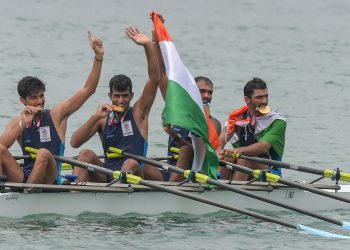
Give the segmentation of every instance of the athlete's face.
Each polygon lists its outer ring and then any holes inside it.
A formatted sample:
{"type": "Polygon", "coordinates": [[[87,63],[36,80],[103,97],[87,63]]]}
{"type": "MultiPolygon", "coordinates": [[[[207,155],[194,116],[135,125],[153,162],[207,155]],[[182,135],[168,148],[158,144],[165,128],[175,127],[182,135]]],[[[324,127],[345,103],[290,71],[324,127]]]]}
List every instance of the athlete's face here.
{"type": "Polygon", "coordinates": [[[112,92],[108,93],[109,97],[112,102],[112,104],[117,106],[124,107],[124,110],[129,106],[132,99],[134,95],[134,92],[130,93],[129,89],[128,89],[124,91],[117,91],[113,90],[112,92]]]}
{"type": "Polygon", "coordinates": [[[44,108],[45,100],[45,98],[44,91],[40,90],[38,92],[32,93],[24,98],[20,97],[20,101],[25,105],[31,106],[44,108]]]}
{"type": "Polygon", "coordinates": [[[248,106],[254,109],[261,106],[267,106],[268,104],[268,89],[255,89],[253,92],[252,96],[249,98],[250,97],[245,97],[245,100],[248,106]]]}
{"type": "Polygon", "coordinates": [[[199,89],[203,103],[205,101],[209,103],[211,102],[212,98],[213,91],[213,87],[212,85],[207,83],[203,80],[197,82],[197,85],[199,89]]]}

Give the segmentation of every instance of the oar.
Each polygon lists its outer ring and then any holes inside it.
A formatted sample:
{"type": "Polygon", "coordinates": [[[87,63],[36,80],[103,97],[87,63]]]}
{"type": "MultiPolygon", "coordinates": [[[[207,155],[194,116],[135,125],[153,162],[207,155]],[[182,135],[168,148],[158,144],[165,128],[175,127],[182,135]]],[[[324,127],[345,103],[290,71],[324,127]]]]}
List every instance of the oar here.
{"type": "Polygon", "coordinates": [[[331,169],[326,169],[324,170],[307,167],[279,161],[273,160],[257,157],[248,156],[240,154],[232,154],[232,157],[244,159],[267,165],[270,165],[282,168],[298,171],[313,174],[319,175],[327,178],[336,179],[338,178],[340,180],[350,182],[350,173],[335,170],[331,169]]]}
{"type": "MultiPolygon", "coordinates": [[[[61,156],[54,155],[54,158],[58,161],[64,162],[79,167],[87,169],[90,171],[103,173],[107,175],[111,175],[117,180],[121,179],[125,179],[127,183],[141,185],[155,189],[200,202],[214,206],[231,211],[239,213],[250,216],[255,218],[274,223],[279,225],[306,232],[323,237],[329,238],[350,239],[350,237],[344,235],[332,233],[325,231],[309,227],[299,224],[293,224],[289,223],[257,213],[243,209],[237,208],[223,204],[188,193],[157,184],[144,180],[140,177],[119,171],[114,171],[95,165],[87,163],[82,162],[74,159],[68,158],[61,156]]],[[[158,161],[150,160],[153,162],[157,162],[158,161]]]]}
{"type": "MultiPolygon", "coordinates": [[[[285,180],[283,179],[279,176],[265,171],[259,170],[254,170],[235,164],[224,161],[221,162],[225,163],[225,164],[230,166],[236,170],[249,174],[253,174],[254,176],[255,177],[259,179],[259,176],[265,176],[266,180],[270,182],[279,183],[289,186],[304,190],[323,196],[341,201],[348,203],[350,203],[350,199],[337,195],[325,191],[311,186],[310,185],[302,184],[285,180]]],[[[263,163],[266,164],[268,163],[263,163]]]]}
{"type": "MultiPolygon", "coordinates": [[[[27,155],[19,156],[15,156],[13,157],[17,160],[24,159],[35,159],[36,157],[36,155],[37,149],[32,148],[30,147],[26,147],[25,151],[26,151],[31,154],[27,155]]],[[[151,159],[159,161],[167,160],[172,159],[178,159],[179,156],[176,154],[172,154],[174,155],[163,157],[152,157],[151,159]]],[[[115,158],[119,158],[123,157],[122,155],[113,153],[108,153],[105,155],[97,155],[98,158],[107,158],[111,159],[115,158]]],[[[61,167],[62,170],[72,170],[72,168],[73,168],[71,164],[63,163],[61,167]]],[[[79,156],[75,156],[71,157],[69,157],[67,158],[77,159],[78,157],[79,156]]]]}
{"type": "MultiPolygon", "coordinates": [[[[285,185],[294,187],[314,193],[318,194],[319,195],[338,200],[348,203],[350,203],[350,199],[327,192],[313,187],[309,185],[305,185],[294,182],[283,180],[280,176],[266,172],[262,172],[261,170],[255,170],[254,175],[254,177],[259,178],[263,173],[267,181],[276,183],[280,183],[285,185]]],[[[268,162],[273,161],[271,160],[255,157],[250,157],[244,156],[240,154],[231,154],[233,155],[228,155],[235,158],[236,158],[248,159],[255,158],[259,159],[259,162],[265,164],[269,164],[268,162]]],[[[241,168],[242,166],[235,164],[230,163],[228,162],[224,162],[224,163],[233,167],[236,167],[236,170],[249,174],[253,173],[251,169],[247,168],[241,168]]],[[[178,148],[171,147],[169,151],[175,152],[179,152],[178,148]]],[[[279,161],[275,161],[273,162],[277,162],[279,161]]]]}
{"type": "MultiPolygon", "coordinates": [[[[313,192],[315,188],[317,191],[323,191],[316,188],[312,187],[308,185],[304,185],[284,180],[279,176],[262,170],[255,170],[236,164],[224,161],[220,161],[220,166],[225,165],[225,167],[231,170],[235,170],[241,172],[252,175],[253,176],[257,179],[261,181],[265,181],[274,183],[278,183],[298,188],[304,190],[312,192],[313,192]]],[[[331,223],[337,224],[347,229],[348,230],[350,230],[350,222],[334,220],[335,221],[331,223]]],[[[328,195],[330,193],[324,192],[328,195]]],[[[317,194],[322,194],[317,192],[317,194]]],[[[332,198],[334,197],[329,197],[332,198]]]]}
{"type": "Polygon", "coordinates": [[[272,200],[261,196],[254,193],[241,188],[226,184],[199,173],[194,173],[189,170],[185,170],[165,163],[157,162],[147,158],[129,153],[128,153],[116,148],[110,147],[109,149],[111,152],[127,156],[156,167],[165,169],[182,175],[189,179],[190,175],[193,174],[195,175],[195,181],[200,183],[204,183],[211,184],[224,189],[228,190],[259,200],[278,206],[294,211],[332,223],[341,226],[346,229],[350,230],[350,222],[344,222],[325,216],[299,208],[283,203],[272,200]]]}
{"type": "MultiPolygon", "coordinates": [[[[155,157],[149,158],[157,161],[161,161],[171,159],[177,159],[178,157],[178,155],[172,155],[174,156],[159,157],[155,157]]],[[[61,169],[64,170],[72,170],[73,168],[72,164],[64,163],[61,165],[61,169]]],[[[112,157],[107,155],[111,155],[111,153],[110,153],[106,155],[108,156],[107,157],[105,156],[99,158],[120,158],[121,156],[116,157],[114,156],[112,157]]],[[[73,157],[73,159],[77,159],[75,158],[73,157]]]]}
{"type": "MultiPolygon", "coordinates": [[[[23,155],[13,156],[16,160],[27,159],[35,159],[36,157],[36,153],[31,153],[28,155],[23,155]]],[[[97,155],[98,158],[117,158],[122,157],[118,155],[113,153],[110,153],[106,155],[97,155]]],[[[70,156],[69,158],[77,159],[79,157],[77,156],[70,156]]],[[[28,150],[27,152],[29,152],[28,150]]]]}

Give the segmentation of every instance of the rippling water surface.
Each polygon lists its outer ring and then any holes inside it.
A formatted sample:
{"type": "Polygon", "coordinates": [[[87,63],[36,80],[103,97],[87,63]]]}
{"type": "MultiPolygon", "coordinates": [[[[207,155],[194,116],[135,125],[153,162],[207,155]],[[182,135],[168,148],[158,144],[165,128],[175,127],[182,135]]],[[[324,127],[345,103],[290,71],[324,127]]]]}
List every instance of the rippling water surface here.
{"type": "MultiPolygon", "coordinates": [[[[135,25],[142,31],[150,35],[151,23],[148,16],[150,11],[156,10],[163,14],[168,28],[183,60],[194,76],[206,75],[214,82],[215,88],[211,109],[213,113],[223,124],[230,110],[243,104],[243,84],[255,76],[260,77],[268,83],[270,95],[270,106],[278,107],[288,118],[287,140],[284,160],[303,165],[321,168],[339,167],[350,172],[348,146],[350,116],[348,111],[349,103],[349,74],[350,46],[349,15],[350,5],[348,1],[315,0],[305,1],[252,0],[226,1],[186,1],[182,0],[172,1],[134,1],[46,0],[14,0],[0,2],[0,24],[1,28],[0,67],[2,97],[0,101],[0,129],[4,129],[10,117],[18,115],[22,107],[16,92],[17,81],[26,74],[35,75],[47,82],[46,105],[50,107],[67,97],[83,85],[92,64],[93,54],[87,42],[87,29],[104,39],[106,51],[100,85],[94,96],[70,118],[66,139],[68,143],[72,134],[100,104],[107,101],[108,81],[115,74],[124,73],[133,79],[136,98],[140,95],[147,76],[147,71],[143,49],[127,39],[122,30],[128,25],[135,25]]],[[[12,249],[100,248],[109,249],[162,249],[166,248],[181,249],[345,249],[347,241],[325,240],[231,213],[222,212],[201,217],[179,214],[164,214],[151,217],[139,215],[120,217],[85,214],[78,217],[63,217],[56,215],[46,215],[15,220],[6,218],[0,219],[1,248],[12,249]]],[[[160,128],[160,115],[164,104],[159,94],[151,112],[149,135],[149,153],[152,157],[165,155],[166,136],[160,128]]],[[[293,213],[280,213],[275,216],[285,220],[337,230],[336,228],[293,213]]],[[[330,211],[327,215],[344,220],[350,220],[349,211],[330,211]]],[[[285,172],[286,178],[310,180],[312,175],[285,172]]],[[[84,147],[100,149],[99,138],[95,136],[84,147]]],[[[78,149],[72,149],[67,142],[66,155],[78,154],[78,149]]],[[[15,145],[10,150],[15,154],[20,154],[19,148],[15,145]]]]}

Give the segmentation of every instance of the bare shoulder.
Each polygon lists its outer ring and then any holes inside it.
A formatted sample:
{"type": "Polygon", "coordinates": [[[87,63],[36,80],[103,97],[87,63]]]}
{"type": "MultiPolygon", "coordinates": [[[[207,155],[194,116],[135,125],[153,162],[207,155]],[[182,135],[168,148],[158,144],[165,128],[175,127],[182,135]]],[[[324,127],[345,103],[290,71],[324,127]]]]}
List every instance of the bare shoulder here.
{"type": "Polygon", "coordinates": [[[20,121],[20,117],[14,117],[12,118],[11,118],[6,127],[6,129],[10,128],[10,129],[14,127],[18,126],[18,125],[20,121]]]}
{"type": "Polygon", "coordinates": [[[212,116],[210,118],[212,122],[216,125],[220,126],[221,129],[221,124],[218,119],[212,116]]]}

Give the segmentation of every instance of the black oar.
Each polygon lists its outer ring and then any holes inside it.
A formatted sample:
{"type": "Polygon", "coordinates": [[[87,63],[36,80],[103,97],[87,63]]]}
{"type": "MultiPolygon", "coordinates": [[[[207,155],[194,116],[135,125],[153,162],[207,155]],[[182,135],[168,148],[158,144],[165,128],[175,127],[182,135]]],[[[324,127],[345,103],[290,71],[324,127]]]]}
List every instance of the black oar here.
{"type": "Polygon", "coordinates": [[[273,160],[257,157],[248,156],[240,154],[232,154],[231,156],[235,158],[239,158],[248,160],[267,165],[270,165],[282,168],[298,171],[313,174],[319,175],[324,177],[334,179],[338,179],[344,181],[350,182],[350,173],[343,172],[331,169],[326,169],[324,170],[307,167],[279,161],[273,160]]]}
{"type": "MultiPolygon", "coordinates": [[[[280,177],[280,176],[270,173],[266,172],[262,173],[262,170],[252,170],[248,168],[235,164],[227,162],[223,162],[226,164],[235,168],[235,170],[249,174],[253,174],[257,179],[262,174],[266,176],[266,178],[269,182],[280,183],[289,186],[304,190],[323,196],[341,201],[348,203],[350,203],[350,199],[337,195],[325,191],[311,186],[310,185],[302,184],[285,180],[280,177]]],[[[266,162],[263,164],[267,164],[266,162]]]]}
{"type": "MultiPolygon", "coordinates": [[[[31,159],[35,159],[36,157],[36,153],[31,153],[28,155],[23,155],[13,156],[15,160],[31,159]]],[[[106,156],[104,155],[97,155],[98,158],[106,158],[106,156]]],[[[77,156],[72,156],[70,157],[69,158],[77,159],[79,157],[77,156]]]]}
{"type": "Polygon", "coordinates": [[[141,185],[155,189],[200,202],[214,206],[231,211],[239,213],[263,220],[287,227],[294,229],[304,231],[316,235],[323,237],[330,238],[350,239],[350,237],[344,235],[336,234],[321,230],[309,227],[299,224],[296,225],[285,222],[257,213],[250,211],[229,206],[207,199],[182,191],[170,188],[144,180],[140,177],[133,175],[124,173],[120,171],[113,171],[102,167],[72,159],[60,156],[54,155],[54,158],[58,161],[63,162],[87,169],[90,171],[103,173],[107,175],[111,175],[118,180],[122,177],[127,183],[132,184],[136,184],[141,185]]]}
{"type": "MultiPolygon", "coordinates": [[[[225,165],[225,167],[231,170],[235,170],[241,172],[254,176],[257,179],[261,181],[266,181],[274,183],[278,183],[304,190],[312,192],[317,191],[317,194],[323,195],[324,190],[322,193],[318,193],[318,191],[323,191],[308,185],[299,184],[297,183],[284,180],[279,176],[262,170],[255,170],[236,164],[224,161],[220,161],[220,166],[225,165]]],[[[350,222],[334,220],[335,221],[331,223],[337,224],[347,229],[348,230],[350,230],[350,222]]],[[[330,193],[324,192],[328,195],[330,193]]],[[[329,197],[332,198],[334,197],[329,197]]]]}
{"type": "MultiPolygon", "coordinates": [[[[309,185],[305,185],[294,182],[283,180],[280,176],[266,172],[262,172],[261,170],[256,170],[254,171],[248,168],[241,168],[242,166],[236,164],[232,164],[228,162],[224,163],[232,166],[237,168],[236,169],[236,170],[249,174],[253,174],[254,172],[254,177],[258,178],[260,176],[264,175],[266,179],[270,182],[279,183],[289,186],[315,193],[319,195],[338,200],[348,203],[350,203],[350,199],[327,192],[313,187],[309,185]]],[[[255,158],[259,159],[259,163],[267,164],[273,160],[271,160],[254,157],[250,157],[239,154],[232,154],[228,156],[230,156],[236,158],[248,159],[255,158]]],[[[171,148],[170,151],[175,152],[179,152],[179,149],[175,148],[171,148]]],[[[277,161],[272,161],[275,162],[279,162],[277,161]]]]}
{"type": "Polygon", "coordinates": [[[294,211],[311,216],[343,227],[346,229],[350,230],[350,223],[341,221],[325,216],[299,208],[283,203],[272,200],[261,196],[254,193],[241,188],[226,184],[216,180],[212,179],[205,175],[198,173],[194,173],[189,170],[184,170],[180,168],[164,163],[157,162],[147,158],[140,156],[128,153],[116,148],[111,148],[110,146],[109,150],[114,153],[123,155],[128,156],[140,161],[156,167],[165,169],[182,175],[188,178],[191,173],[195,175],[194,180],[197,182],[211,184],[222,188],[228,190],[256,199],[278,206],[294,211]]]}
{"type": "MultiPolygon", "coordinates": [[[[25,151],[31,154],[27,155],[19,156],[13,156],[16,160],[25,159],[35,159],[36,157],[36,155],[37,149],[32,148],[30,147],[26,147],[25,151]]],[[[159,161],[167,160],[172,159],[178,159],[179,156],[176,154],[172,154],[174,155],[163,157],[152,157],[151,159],[159,161]]],[[[98,158],[108,158],[110,159],[124,157],[119,154],[112,153],[108,153],[105,155],[97,155],[98,158]]],[[[72,166],[71,164],[63,163],[61,167],[62,170],[72,170],[72,166]]],[[[69,158],[76,159],[79,157],[77,156],[74,156],[70,157],[66,157],[69,158]]]]}

